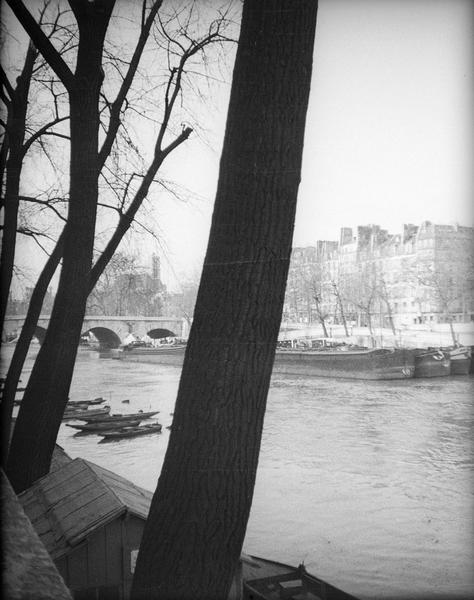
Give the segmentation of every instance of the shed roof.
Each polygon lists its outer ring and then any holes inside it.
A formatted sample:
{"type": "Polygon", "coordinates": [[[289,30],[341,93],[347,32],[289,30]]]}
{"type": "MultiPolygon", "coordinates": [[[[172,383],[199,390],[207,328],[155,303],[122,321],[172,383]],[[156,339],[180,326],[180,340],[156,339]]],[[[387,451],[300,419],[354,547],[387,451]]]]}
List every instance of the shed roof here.
{"type": "Polygon", "coordinates": [[[36,530],[41,540],[54,559],[62,555],[94,531],[126,512],[133,514],[146,520],[150,508],[152,493],[137,486],[119,475],[83,459],[77,458],[40,479],[18,497],[23,508],[36,530]]]}
{"type": "Polygon", "coordinates": [[[11,600],[36,600],[40,598],[44,600],[72,600],[72,597],[51,558],[24,512],[3,471],[1,471],[1,524],[2,542],[1,546],[2,564],[2,586],[3,596],[11,600]]]}

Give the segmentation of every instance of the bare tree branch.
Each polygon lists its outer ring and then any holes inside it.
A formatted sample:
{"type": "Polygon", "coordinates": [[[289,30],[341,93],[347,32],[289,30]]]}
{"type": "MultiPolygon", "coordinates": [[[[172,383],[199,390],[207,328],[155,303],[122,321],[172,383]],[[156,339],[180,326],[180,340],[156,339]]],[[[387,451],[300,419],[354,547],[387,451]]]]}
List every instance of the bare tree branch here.
{"type": "Polygon", "coordinates": [[[7,0],[8,4],[36,47],[45,58],[51,67],[68,91],[73,89],[75,80],[73,74],[58,52],[27,9],[21,0],[7,0]]]}

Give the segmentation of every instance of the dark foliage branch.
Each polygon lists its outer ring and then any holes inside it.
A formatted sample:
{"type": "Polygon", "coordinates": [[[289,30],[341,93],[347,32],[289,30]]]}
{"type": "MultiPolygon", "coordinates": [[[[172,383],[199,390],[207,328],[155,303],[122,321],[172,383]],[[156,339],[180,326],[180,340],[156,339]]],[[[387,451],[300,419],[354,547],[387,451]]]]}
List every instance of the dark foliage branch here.
{"type": "Polygon", "coordinates": [[[6,0],[18,20],[23,26],[36,48],[39,50],[65,87],[68,91],[72,91],[75,83],[73,74],[56,49],[21,0],[6,0]]]}

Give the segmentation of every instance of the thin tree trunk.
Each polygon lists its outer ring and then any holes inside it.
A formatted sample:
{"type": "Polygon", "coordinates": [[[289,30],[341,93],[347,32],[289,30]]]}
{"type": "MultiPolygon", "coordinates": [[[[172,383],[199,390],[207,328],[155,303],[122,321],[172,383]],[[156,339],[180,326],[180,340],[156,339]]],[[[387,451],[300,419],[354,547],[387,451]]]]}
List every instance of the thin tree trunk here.
{"type": "Polygon", "coordinates": [[[8,475],[17,494],[27,488],[37,479],[48,472],[57,435],[68,396],[85,310],[92,259],[98,192],[98,165],[99,93],[103,75],[101,64],[103,41],[114,2],[110,0],[85,5],[75,0],[71,5],[78,21],[80,35],[76,70],[73,83],[69,89],[71,141],[70,194],[68,222],[65,228],[63,267],[47,333],[32,370],[15,427],[8,459],[8,475]]]}
{"type": "Polygon", "coordinates": [[[334,281],[332,284],[334,289],[334,293],[336,297],[337,303],[338,307],[339,306],[341,317],[343,324],[345,332],[346,337],[348,337],[349,333],[347,325],[347,321],[346,319],[344,310],[341,296],[336,283],[334,281]]]}
{"type": "Polygon", "coordinates": [[[319,299],[315,296],[315,301],[318,318],[323,330],[323,334],[325,338],[329,337],[325,321],[325,319],[321,310],[321,307],[319,299]]]}
{"type": "Polygon", "coordinates": [[[211,232],[181,378],[167,453],[144,533],[136,567],[132,599],[226,599],[241,550],[253,494],[267,396],[281,316],[290,257],[297,191],[300,179],[304,126],[310,85],[317,2],[308,0],[292,3],[282,0],[245,0],[241,27],[211,232]]]}
{"type": "Polygon", "coordinates": [[[24,156],[23,144],[25,136],[26,115],[28,104],[28,97],[32,72],[37,53],[32,43],[29,45],[21,75],[17,78],[17,85],[13,93],[10,104],[6,136],[8,136],[8,157],[6,163],[6,177],[3,230],[0,260],[0,330],[3,330],[4,320],[8,302],[13,271],[16,243],[19,203],[20,178],[24,156]]]}
{"type": "Polygon", "coordinates": [[[48,259],[38,279],[33,291],[25,320],[10,363],[2,393],[1,413],[2,425],[2,465],[4,469],[7,461],[10,433],[12,412],[14,404],[15,395],[23,367],[37,324],[42,309],[44,298],[50,282],[59,264],[62,254],[62,248],[63,234],[61,234],[57,244],[48,259]]]}

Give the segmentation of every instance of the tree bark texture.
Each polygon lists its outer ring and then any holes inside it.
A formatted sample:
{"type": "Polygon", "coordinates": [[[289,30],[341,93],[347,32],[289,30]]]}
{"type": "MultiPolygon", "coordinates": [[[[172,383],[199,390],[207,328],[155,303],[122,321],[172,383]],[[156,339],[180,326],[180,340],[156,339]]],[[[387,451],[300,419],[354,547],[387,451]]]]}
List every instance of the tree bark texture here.
{"type": "Polygon", "coordinates": [[[92,258],[98,193],[98,163],[99,95],[103,74],[101,66],[103,43],[114,0],[99,0],[85,3],[78,0],[71,0],[70,4],[77,20],[79,31],[79,43],[76,68],[72,85],[69,81],[71,155],[70,166],[70,196],[68,217],[64,235],[63,264],[57,292],[47,333],[32,370],[15,427],[8,459],[8,475],[17,494],[25,489],[37,479],[48,472],[56,438],[68,396],[87,299],[92,258]]]}
{"type": "Polygon", "coordinates": [[[132,594],[132,599],[226,599],[241,550],[254,488],[266,402],[281,317],[290,257],[297,193],[300,177],[305,120],[310,86],[317,7],[315,0],[301,0],[295,4],[286,0],[245,0],[235,66],[219,178],[210,236],[180,383],[169,444],[138,557],[132,594]]]}

